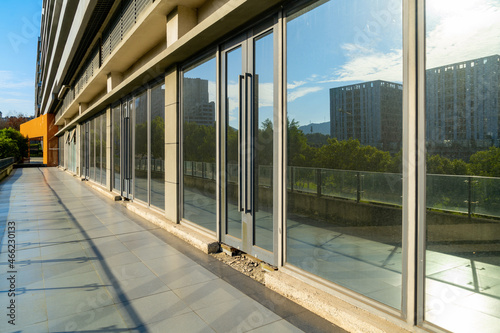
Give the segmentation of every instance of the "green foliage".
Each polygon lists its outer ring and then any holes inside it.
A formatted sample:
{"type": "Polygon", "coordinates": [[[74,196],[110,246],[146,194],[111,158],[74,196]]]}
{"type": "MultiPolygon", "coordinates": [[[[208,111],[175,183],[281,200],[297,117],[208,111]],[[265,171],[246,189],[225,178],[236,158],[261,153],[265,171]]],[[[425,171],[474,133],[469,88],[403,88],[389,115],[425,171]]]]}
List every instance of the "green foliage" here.
{"type": "Polygon", "coordinates": [[[159,158],[164,159],[165,151],[164,141],[165,131],[165,123],[163,117],[157,116],[152,120],[151,127],[151,153],[154,158],[159,158]]]}
{"type": "Polygon", "coordinates": [[[340,141],[336,139],[328,139],[328,144],[318,149],[315,160],[315,165],[323,168],[347,170],[370,171],[386,172],[391,165],[392,161],[390,153],[379,150],[374,147],[361,145],[359,141],[352,139],[340,141]]]}
{"type": "Polygon", "coordinates": [[[17,142],[12,139],[4,137],[0,137],[0,159],[11,157],[19,158],[20,154],[19,149],[17,145],[17,142]]]}
{"type": "Polygon", "coordinates": [[[7,128],[0,130],[0,140],[3,142],[0,148],[0,156],[4,156],[1,158],[10,157],[14,157],[18,160],[23,157],[27,157],[28,151],[28,139],[23,136],[20,132],[12,128],[7,128]],[[12,144],[14,144],[17,149],[13,148],[12,144]]]}
{"type": "Polygon", "coordinates": [[[437,174],[460,175],[464,175],[468,174],[468,169],[466,161],[456,159],[452,160],[446,158],[439,155],[433,155],[427,158],[427,174],[437,174]]]}
{"type": "Polygon", "coordinates": [[[471,174],[481,176],[500,177],[500,148],[495,147],[491,147],[486,151],[481,151],[476,153],[471,156],[469,166],[469,170],[471,174]]]}
{"type": "MultiPolygon", "coordinates": [[[[184,136],[184,142],[183,146],[184,150],[184,161],[193,161],[215,163],[216,151],[216,137],[215,126],[200,125],[193,122],[185,122],[183,130],[184,136]]],[[[229,133],[236,138],[231,139],[236,141],[238,136],[234,133],[229,133]]]]}

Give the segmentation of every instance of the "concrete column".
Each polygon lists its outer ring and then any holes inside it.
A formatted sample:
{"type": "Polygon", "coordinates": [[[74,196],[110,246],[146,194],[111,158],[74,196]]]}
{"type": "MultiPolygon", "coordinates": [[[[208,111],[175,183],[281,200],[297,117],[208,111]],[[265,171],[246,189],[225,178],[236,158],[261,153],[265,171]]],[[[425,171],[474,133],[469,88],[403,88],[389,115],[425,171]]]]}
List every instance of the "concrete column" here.
{"type": "Polygon", "coordinates": [[[165,217],[174,222],[179,222],[179,198],[178,194],[179,186],[178,170],[179,158],[178,119],[179,104],[177,99],[178,85],[178,71],[176,67],[168,70],[165,77],[165,164],[165,217]]]}
{"type": "Polygon", "coordinates": [[[122,82],[123,78],[123,77],[122,73],[116,72],[111,72],[107,74],[107,93],[111,92],[112,90],[122,82]]]}
{"type": "Polygon", "coordinates": [[[112,175],[112,168],[111,161],[112,153],[111,149],[112,145],[111,126],[111,111],[112,113],[111,107],[108,107],[106,111],[106,118],[105,116],[106,122],[106,188],[110,191],[112,191],[112,183],[111,179],[112,175]]]}
{"type": "Polygon", "coordinates": [[[166,35],[167,39],[167,48],[180,38],[197,24],[197,15],[195,10],[184,6],[179,6],[167,15],[167,31],[166,35]]]}

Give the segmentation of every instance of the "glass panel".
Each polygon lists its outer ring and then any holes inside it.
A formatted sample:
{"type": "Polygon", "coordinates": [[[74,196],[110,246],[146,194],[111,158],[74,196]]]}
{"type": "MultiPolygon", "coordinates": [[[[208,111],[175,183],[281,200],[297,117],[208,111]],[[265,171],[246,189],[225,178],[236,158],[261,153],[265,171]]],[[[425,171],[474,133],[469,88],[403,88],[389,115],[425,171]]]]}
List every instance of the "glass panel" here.
{"type": "Polygon", "coordinates": [[[80,146],[80,176],[86,175],[85,174],[85,146],[86,148],[85,139],[85,133],[86,123],[85,123],[81,125],[80,126],[80,142],[79,140],[80,146]]]}
{"type": "Polygon", "coordinates": [[[90,174],[89,172],[89,177],[90,179],[95,180],[95,119],[90,120],[89,141],[89,168],[90,174]]]}
{"type": "Polygon", "coordinates": [[[120,170],[120,143],[121,125],[120,127],[121,122],[120,105],[113,107],[113,112],[112,116],[113,122],[112,126],[113,154],[113,185],[114,189],[121,191],[120,170]]]}
{"type": "Polygon", "coordinates": [[[351,0],[317,2],[310,6],[288,14],[287,19],[287,131],[287,262],[304,270],[394,308],[401,309],[402,291],[402,209],[401,205],[402,77],[402,1],[351,0]]]}
{"type": "Polygon", "coordinates": [[[151,204],[159,208],[164,209],[165,207],[165,160],[165,84],[159,84],[151,89],[151,158],[150,162],[151,174],[151,204]]]}
{"type": "Polygon", "coordinates": [[[270,33],[254,41],[255,72],[254,79],[254,87],[256,95],[256,100],[254,105],[255,111],[254,115],[256,131],[256,135],[254,167],[256,169],[255,176],[255,208],[254,221],[255,225],[254,234],[254,244],[269,251],[273,251],[273,184],[272,180],[273,174],[273,124],[274,102],[274,59],[273,34],[270,33]]]}
{"type": "Polygon", "coordinates": [[[95,124],[96,128],[95,137],[95,167],[96,165],[95,172],[95,180],[100,183],[101,181],[101,177],[100,179],[101,173],[101,118],[100,116],[95,118],[95,124]]]}
{"type": "Polygon", "coordinates": [[[430,1],[426,2],[426,129],[427,167],[426,190],[427,203],[426,224],[425,320],[452,332],[495,332],[500,328],[500,143],[500,84],[500,0],[454,1],[430,1]]]}
{"type": "Polygon", "coordinates": [[[240,102],[239,91],[240,87],[239,80],[239,76],[242,75],[242,48],[240,47],[226,53],[226,76],[225,80],[226,100],[226,127],[227,135],[226,139],[227,145],[227,169],[230,170],[232,176],[230,182],[228,177],[227,186],[227,222],[226,233],[241,239],[241,225],[242,215],[238,208],[238,197],[239,184],[238,173],[240,168],[238,159],[239,151],[239,133],[240,111],[239,106],[240,102]]]}
{"type": "Polygon", "coordinates": [[[101,146],[101,183],[104,185],[108,184],[107,183],[106,177],[107,171],[107,122],[107,117],[105,112],[101,117],[101,129],[102,133],[101,138],[102,145],[101,146]]]}
{"type": "Polygon", "coordinates": [[[215,177],[204,177],[202,173],[194,173],[194,164],[201,164],[201,170],[205,165],[215,164],[216,156],[216,123],[215,116],[216,86],[216,59],[213,57],[195,65],[184,72],[183,79],[182,103],[183,111],[183,162],[185,166],[183,176],[183,218],[199,225],[214,232],[216,231],[216,210],[217,210],[215,177]]]}
{"type": "Polygon", "coordinates": [[[147,141],[148,136],[147,111],[147,90],[135,98],[135,168],[134,172],[135,178],[135,185],[134,198],[147,202],[148,198],[147,194],[148,188],[148,176],[147,178],[148,171],[147,160],[148,156],[147,141]]]}

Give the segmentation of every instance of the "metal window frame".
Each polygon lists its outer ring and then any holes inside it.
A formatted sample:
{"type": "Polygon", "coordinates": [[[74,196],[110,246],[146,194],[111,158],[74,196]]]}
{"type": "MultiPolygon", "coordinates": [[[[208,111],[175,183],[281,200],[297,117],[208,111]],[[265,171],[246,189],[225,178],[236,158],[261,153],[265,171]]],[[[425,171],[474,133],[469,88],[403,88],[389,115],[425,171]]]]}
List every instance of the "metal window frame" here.
{"type": "Polygon", "coordinates": [[[220,226],[223,215],[223,210],[219,200],[221,193],[221,183],[225,178],[219,167],[216,166],[216,209],[216,233],[184,218],[184,183],[183,179],[184,175],[184,149],[183,145],[184,129],[184,107],[183,103],[184,91],[184,87],[183,83],[184,73],[201,65],[213,59],[216,61],[216,98],[215,102],[216,140],[216,165],[221,163],[221,151],[219,148],[221,143],[220,132],[219,128],[221,123],[220,100],[220,90],[218,84],[220,81],[220,52],[219,47],[211,47],[188,61],[178,68],[177,75],[178,94],[177,97],[179,106],[178,127],[179,131],[178,135],[179,143],[178,174],[179,178],[178,195],[178,217],[179,223],[185,223],[190,226],[195,228],[204,234],[212,238],[215,236],[217,241],[221,242],[221,228],[220,226]]]}

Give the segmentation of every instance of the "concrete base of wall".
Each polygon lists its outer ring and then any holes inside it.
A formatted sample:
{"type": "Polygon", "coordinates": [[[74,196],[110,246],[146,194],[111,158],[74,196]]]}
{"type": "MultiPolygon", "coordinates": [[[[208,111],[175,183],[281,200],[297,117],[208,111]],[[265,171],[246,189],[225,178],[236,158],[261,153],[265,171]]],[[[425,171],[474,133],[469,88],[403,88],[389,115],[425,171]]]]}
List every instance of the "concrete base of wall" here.
{"type": "Polygon", "coordinates": [[[279,271],[269,272],[265,274],[265,285],[269,288],[309,310],[317,314],[321,317],[350,332],[383,333],[383,332],[400,333],[411,332],[381,317],[353,305],[333,295],[304,282],[280,270],[279,271]]]}
{"type": "Polygon", "coordinates": [[[0,181],[4,179],[5,178],[10,175],[13,169],[13,165],[11,165],[1,170],[0,171],[0,181]]]}

